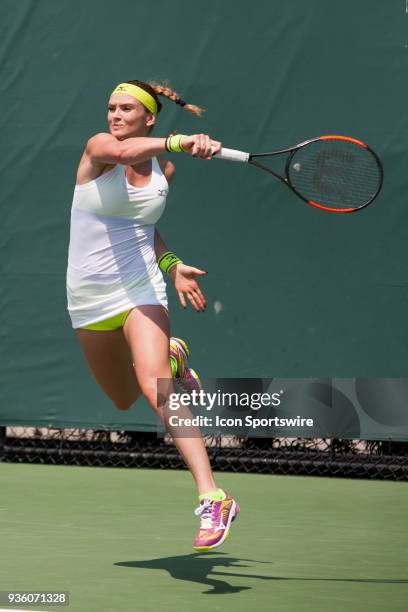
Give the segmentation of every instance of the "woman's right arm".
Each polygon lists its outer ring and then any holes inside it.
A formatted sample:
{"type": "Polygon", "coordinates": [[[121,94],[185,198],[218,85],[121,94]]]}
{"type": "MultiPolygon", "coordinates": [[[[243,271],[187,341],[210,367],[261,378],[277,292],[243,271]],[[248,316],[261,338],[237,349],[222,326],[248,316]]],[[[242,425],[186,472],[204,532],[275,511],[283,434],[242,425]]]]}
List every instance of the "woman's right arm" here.
{"type": "Polygon", "coordinates": [[[102,164],[114,164],[133,165],[150,159],[165,152],[165,138],[156,138],[142,137],[128,138],[122,141],[117,140],[114,136],[106,133],[100,133],[92,137],[87,143],[85,152],[88,157],[94,162],[102,164]]]}
{"type": "MultiPolygon", "coordinates": [[[[106,133],[101,133],[92,137],[87,143],[85,152],[91,161],[101,164],[114,164],[133,165],[148,160],[165,152],[165,138],[138,137],[128,138],[121,141],[117,140],[114,136],[106,133]]],[[[202,134],[183,136],[181,144],[185,151],[195,157],[197,156],[206,159],[210,159],[214,153],[218,152],[221,147],[220,143],[209,138],[209,136],[202,134]]]]}

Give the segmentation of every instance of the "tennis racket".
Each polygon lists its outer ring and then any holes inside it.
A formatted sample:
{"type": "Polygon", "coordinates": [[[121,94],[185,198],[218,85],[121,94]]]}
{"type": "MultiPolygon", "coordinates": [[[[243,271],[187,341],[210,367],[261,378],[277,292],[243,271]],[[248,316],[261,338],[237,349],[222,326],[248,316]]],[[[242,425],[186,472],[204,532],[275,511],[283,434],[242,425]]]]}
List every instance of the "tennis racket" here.
{"type": "Polygon", "coordinates": [[[340,213],[349,213],[361,210],[373,202],[380,192],[383,182],[383,167],[378,155],[366,144],[353,138],[335,135],[326,135],[306,141],[289,148],[267,153],[254,154],[232,149],[223,148],[213,157],[233,161],[246,162],[267,172],[284,183],[299,197],[310,205],[325,211],[340,213]],[[257,158],[278,156],[287,154],[285,168],[283,176],[259,162],[257,158]]]}

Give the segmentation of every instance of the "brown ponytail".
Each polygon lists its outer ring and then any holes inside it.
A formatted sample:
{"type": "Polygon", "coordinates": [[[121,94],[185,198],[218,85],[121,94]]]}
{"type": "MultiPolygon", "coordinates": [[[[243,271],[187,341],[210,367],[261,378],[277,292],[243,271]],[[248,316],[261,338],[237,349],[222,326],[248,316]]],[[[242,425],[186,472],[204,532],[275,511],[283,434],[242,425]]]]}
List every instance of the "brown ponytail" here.
{"type": "Polygon", "coordinates": [[[162,105],[158,98],[158,95],[164,96],[179,105],[185,110],[194,114],[201,116],[204,111],[202,108],[188,103],[181,99],[179,95],[166,85],[153,82],[146,83],[136,80],[125,82],[136,85],[142,88],[154,97],[158,108],[158,113],[162,110],[162,105]]]}

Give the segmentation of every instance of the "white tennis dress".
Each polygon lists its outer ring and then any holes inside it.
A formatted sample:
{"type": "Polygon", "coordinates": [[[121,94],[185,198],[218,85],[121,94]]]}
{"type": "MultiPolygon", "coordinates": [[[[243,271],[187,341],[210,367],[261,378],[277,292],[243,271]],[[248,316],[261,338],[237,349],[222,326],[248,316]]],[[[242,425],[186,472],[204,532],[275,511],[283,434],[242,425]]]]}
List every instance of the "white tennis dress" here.
{"type": "Polygon", "coordinates": [[[157,265],[154,247],[154,235],[155,225],[165,209],[168,184],[155,156],[152,160],[151,180],[147,186],[138,188],[131,185],[126,179],[125,166],[119,165],[97,178],[82,185],[76,185],[73,197],[67,275],[67,289],[68,311],[74,328],[86,326],[109,318],[125,311],[134,306],[153,304],[167,306],[166,286],[161,272],[157,265]]]}

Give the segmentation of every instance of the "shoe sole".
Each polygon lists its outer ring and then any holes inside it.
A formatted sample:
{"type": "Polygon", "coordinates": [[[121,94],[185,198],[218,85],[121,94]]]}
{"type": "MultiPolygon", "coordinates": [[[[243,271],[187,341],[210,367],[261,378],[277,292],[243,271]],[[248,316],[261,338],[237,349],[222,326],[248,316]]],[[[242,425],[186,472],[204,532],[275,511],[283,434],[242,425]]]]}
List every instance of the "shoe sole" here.
{"type": "Polygon", "coordinates": [[[188,359],[190,356],[190,352],[187,343],[183,340],[179,338],[173,337],[171,337],[171,340],[175,342],[178,346],[180,350],[184,353],[185,359],[188,359]]]}
{"type": "Polygon", "coordinates": [[[204,546],[192,547],[197,551],[206,551],[211,550],[220,546],[229,537],[230,531],[230,527],[232,522],[238,515],[240,510],[239,506],[237,502],[233,501],[233,506],[229,517],[227,526],[221,539],[216,543],[210,546],[204,546]]]}
{"type": "Polygon", "coordinates": [[[183,374],[187,367],[188,360],[190,353],[189,349],[185,341],[179,338],[171,337],[170,340],[170,356],[176,361],[177,367],[175,378],[181,379],[179,371],[179,365],[182,365],[182,370],[183,374]],[[179,361],[179,357],[183,362],[180,364],[179,361]]]}

